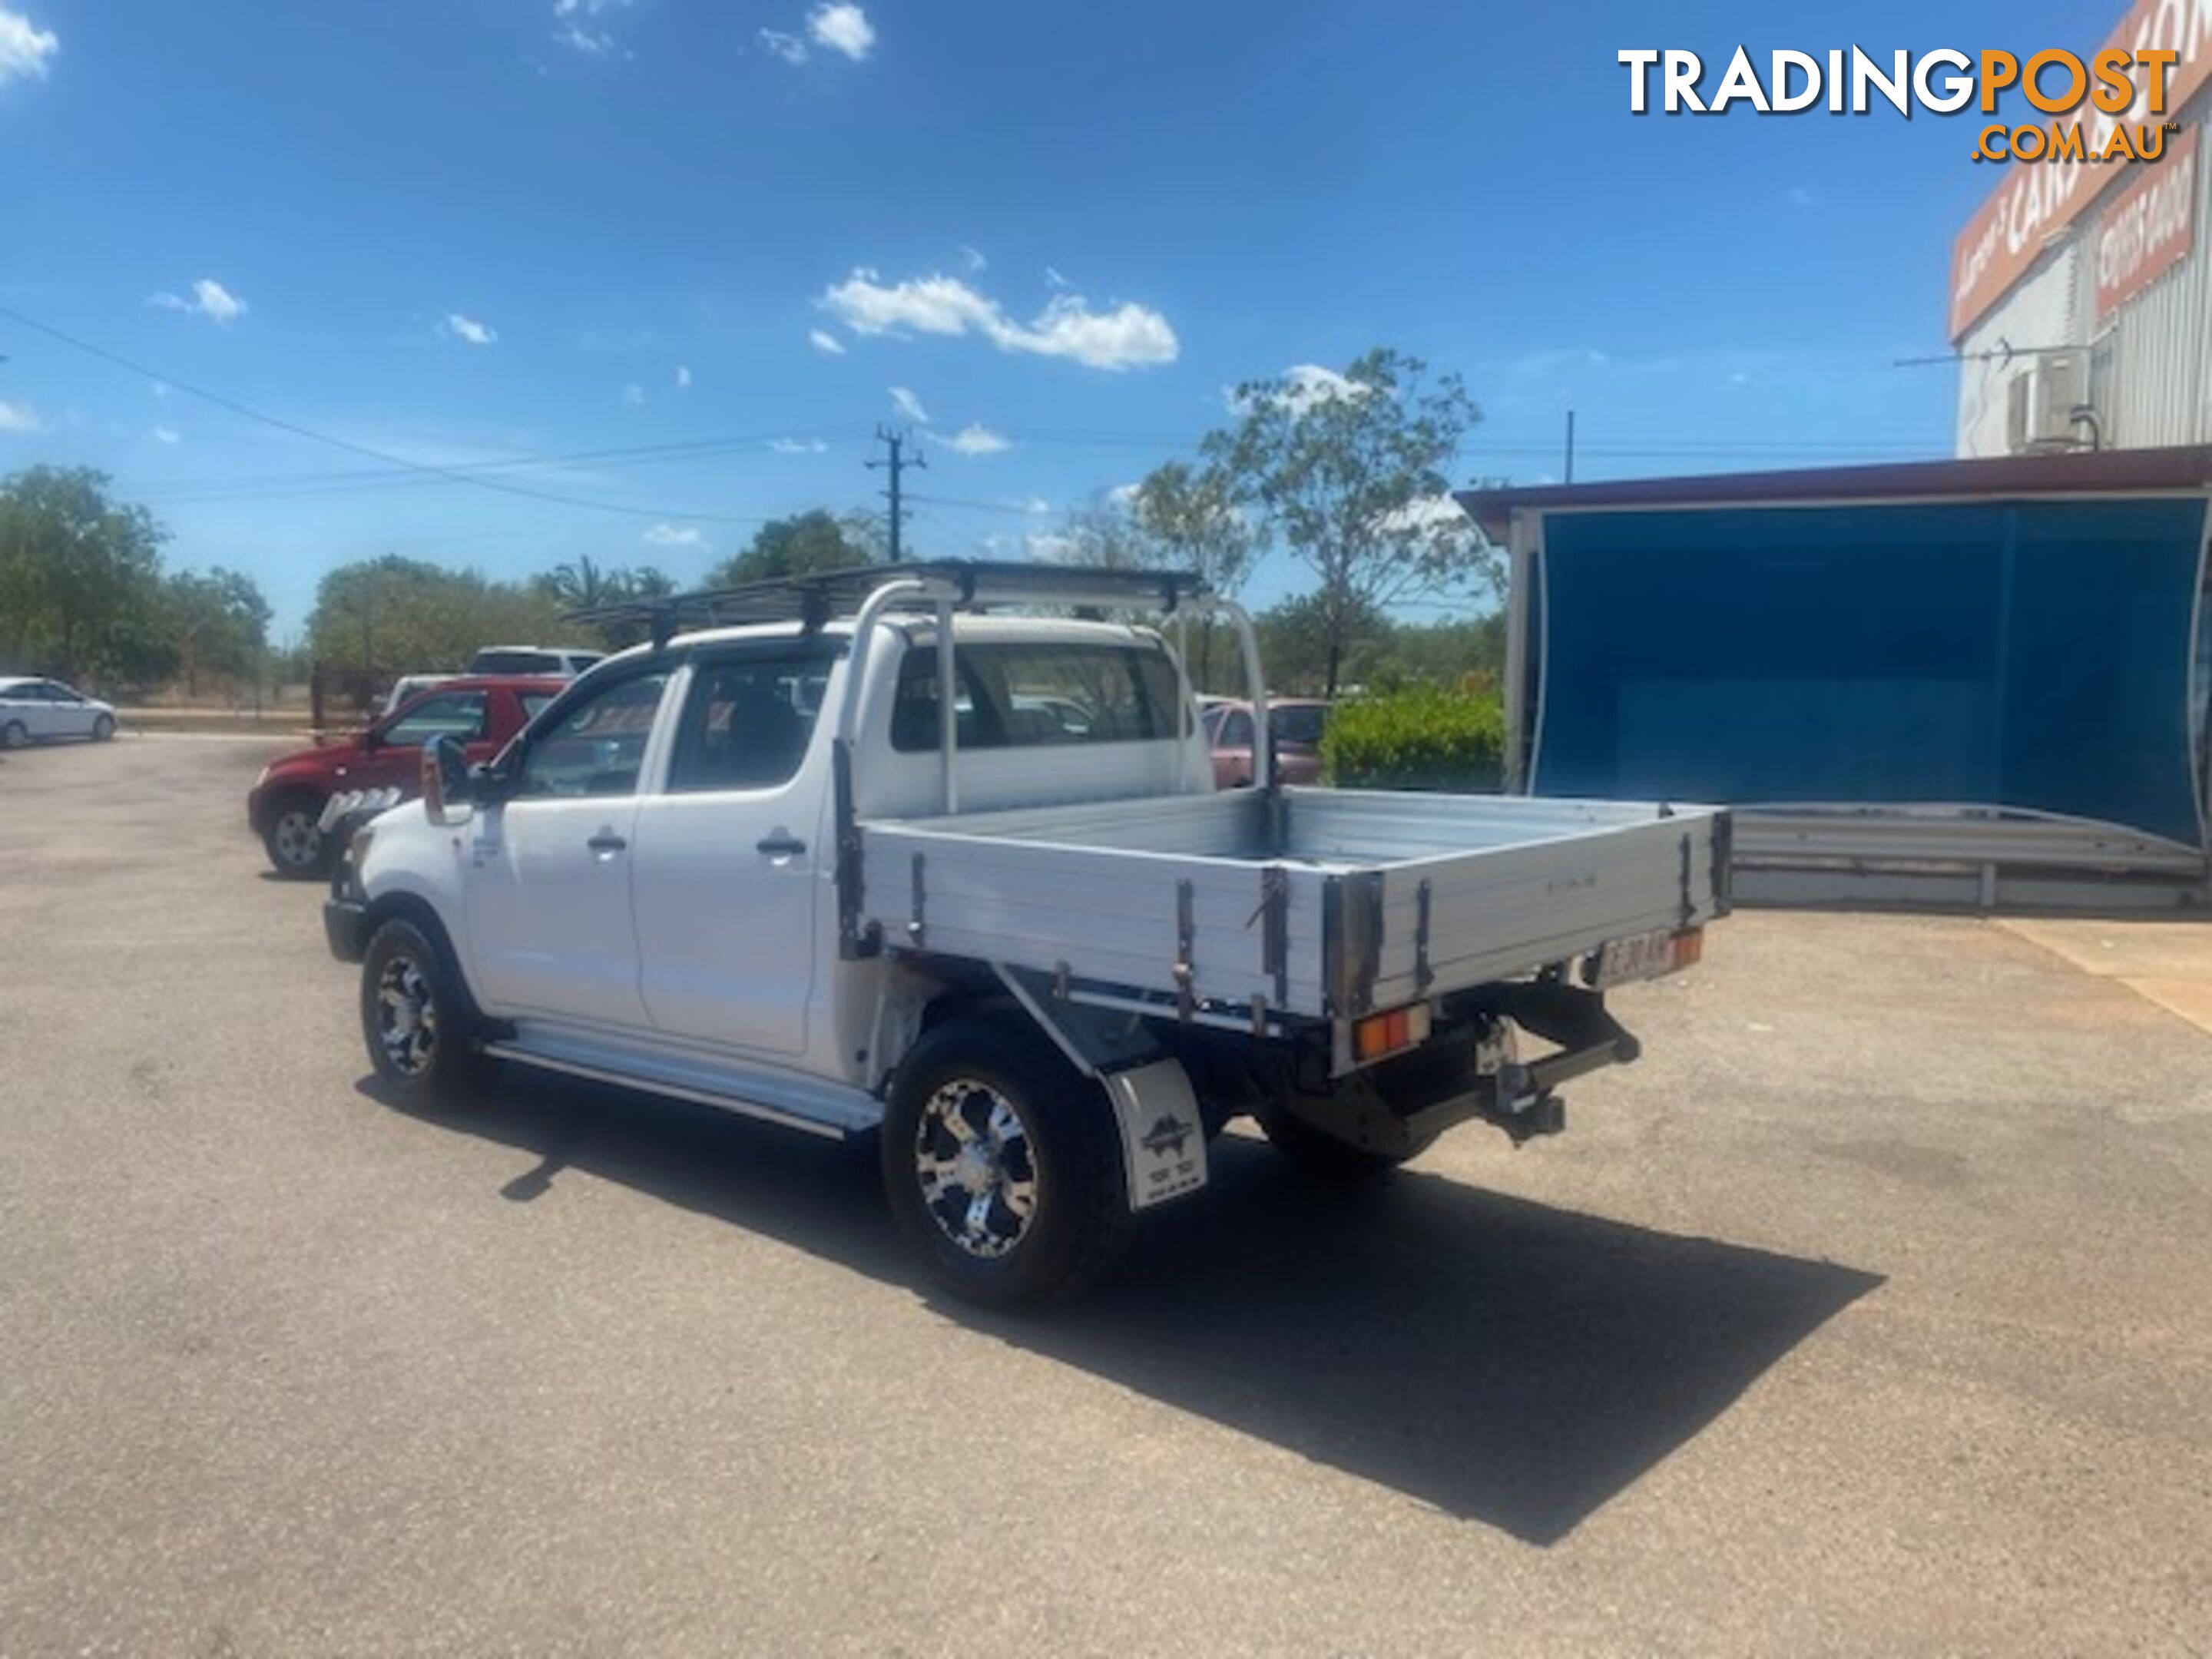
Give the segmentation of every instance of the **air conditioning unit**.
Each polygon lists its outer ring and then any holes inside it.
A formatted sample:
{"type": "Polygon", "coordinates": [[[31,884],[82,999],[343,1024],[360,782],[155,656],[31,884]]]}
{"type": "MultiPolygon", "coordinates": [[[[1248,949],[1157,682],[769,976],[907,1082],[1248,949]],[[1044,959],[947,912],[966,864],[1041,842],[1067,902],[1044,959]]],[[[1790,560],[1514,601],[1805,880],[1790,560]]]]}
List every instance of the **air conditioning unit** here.
{"type": "Polygon", "coordinates": [[[2090,358],[2087,350],[2040,355],[2033,369],[2015,376],[2008,385],[2008,447],[2014,454],[2091,447],[2091,427],[2080,417],[2089,404],[2090,358]]]}

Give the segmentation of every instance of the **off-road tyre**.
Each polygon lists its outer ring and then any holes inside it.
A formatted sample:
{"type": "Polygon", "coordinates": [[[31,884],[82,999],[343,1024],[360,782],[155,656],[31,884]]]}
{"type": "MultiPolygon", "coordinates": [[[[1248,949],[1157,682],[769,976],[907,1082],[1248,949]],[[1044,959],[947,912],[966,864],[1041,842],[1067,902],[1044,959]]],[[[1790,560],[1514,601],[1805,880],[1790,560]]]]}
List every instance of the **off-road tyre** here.
{"type": "Polygon", "coordinates": [[[881,1128],[881,1166],[890,1206],[902,1233],[943,1287],[962,1299],[999,1310],[1031,1310],[1067,1299],[1097,1281],[1121,1255],[1133,1231],[1118,1129],[1106,1092],[1034,1033],[981,1019],[959,1019],[929,1031],[899,1066],[881,1128]],[[971,1153],[949,1127],[957,1115],[983,1147],[971,1153]],[[1018,1133],[994,1134],[1001,1107],[1011,1114],[1018,1133]],[[1026,1184],[1028,1210],[1018,1212],[1026,1184]]]}
{"type": "Polygon", "coordinates": [[[481,1087],[488,1065],[474,1042],[478,1016],[444,945],[417,921],[398,915],[377,927],[364,955],[360,992],[360,1012],[364,1042],[379,1084],[390,1097],[417,1109],[438,1109],[462,1103],[481,1087]]]}

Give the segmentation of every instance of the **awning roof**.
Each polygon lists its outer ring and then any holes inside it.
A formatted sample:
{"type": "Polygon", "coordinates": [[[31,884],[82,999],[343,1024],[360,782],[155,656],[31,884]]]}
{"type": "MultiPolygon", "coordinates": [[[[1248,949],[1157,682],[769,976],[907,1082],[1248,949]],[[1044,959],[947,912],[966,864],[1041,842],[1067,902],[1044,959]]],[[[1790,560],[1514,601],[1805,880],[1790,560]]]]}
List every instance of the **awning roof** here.
{"type": "Polygon", "coordinates": [[[2212,445],[1923,462],[1469,490],[1455,495],[1462,507],[1496,541],[1506,538],[1514,511],[1681,507],[2196,491],[2212,492],[2212,445]]]}

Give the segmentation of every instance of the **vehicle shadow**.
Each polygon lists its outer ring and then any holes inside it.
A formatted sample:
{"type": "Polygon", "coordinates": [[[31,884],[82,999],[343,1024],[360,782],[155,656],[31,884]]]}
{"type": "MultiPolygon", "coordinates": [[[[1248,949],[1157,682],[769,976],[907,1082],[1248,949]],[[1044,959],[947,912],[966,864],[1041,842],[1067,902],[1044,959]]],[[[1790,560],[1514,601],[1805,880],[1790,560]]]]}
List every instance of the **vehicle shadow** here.
{"type": "MultiPolygon", "coordinates": [[[[1882,1278],[1848,1267],[1575,1214],[1413,1170],[1351,1196],[1314,1188],[1264,1146],[1233,1134],[1217,1143],[1210,1194],[1148,1218],[1122,1270],[1077,1305],[1020,1319],[984,1313],[924,1289],[930,1305],[972,1328],[1539,1545],[1553,1544],[1703,1429],[1772,1365],[1882,1278]]],[[[476,1106],[429,1121],[536,1154],[539,1164],[501,1189],[507,1201],[530,1202],[572,1167],[781,1240],[877,1279],[921,1285],[881,1201],[872,1146],[840,1146],[681,1104],[510,1072],[476,1106]]]]}

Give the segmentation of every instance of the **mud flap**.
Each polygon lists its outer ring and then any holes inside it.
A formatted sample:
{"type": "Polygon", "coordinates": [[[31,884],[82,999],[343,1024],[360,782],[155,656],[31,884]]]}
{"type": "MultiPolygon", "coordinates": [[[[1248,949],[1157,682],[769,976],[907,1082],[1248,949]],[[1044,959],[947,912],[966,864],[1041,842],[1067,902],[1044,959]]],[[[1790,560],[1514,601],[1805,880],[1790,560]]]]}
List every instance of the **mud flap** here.
{"type": "Polygon", "coordinates": [[[1104,1075],[1101,1079],[1113,1103],[1121,1139],[1130,1208],[1135,1212],[1200,1189],[1207,1181],[1206,1137],[1198,1103],[1188,1075],[1179,1062],[1170,1060],[1104,1075]]]}

